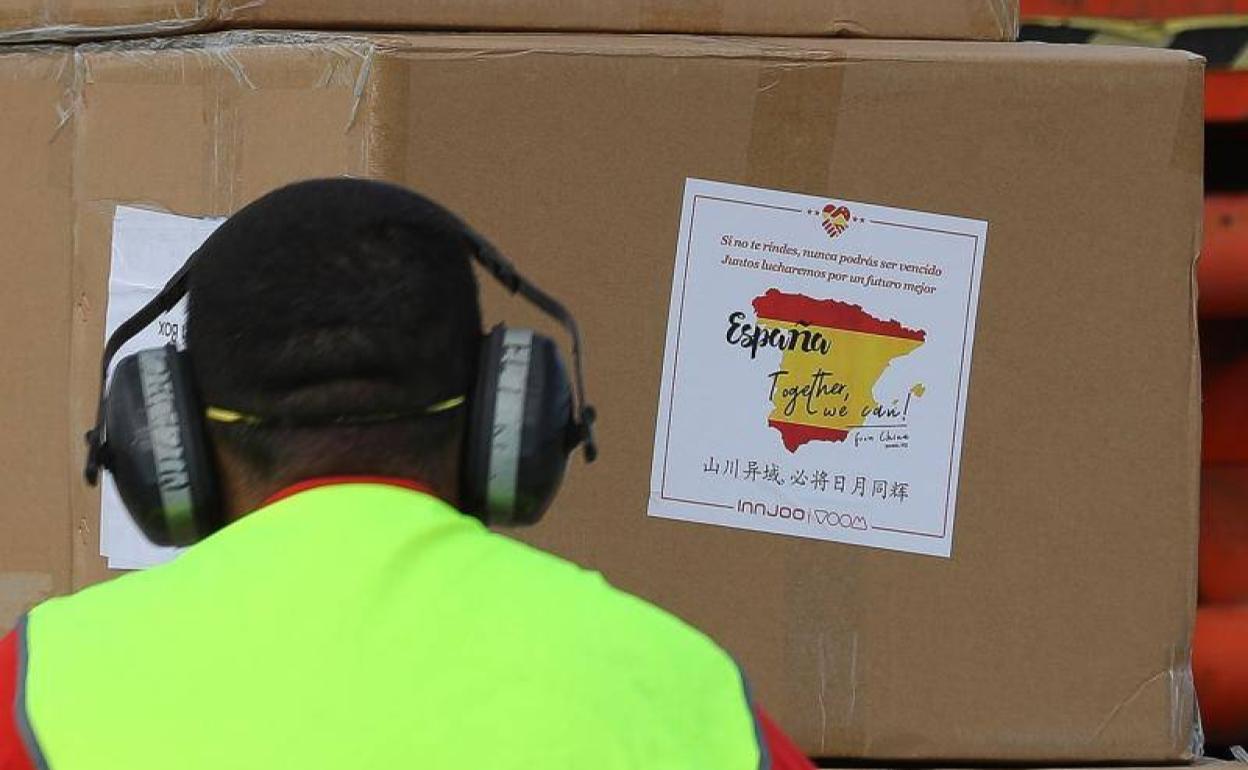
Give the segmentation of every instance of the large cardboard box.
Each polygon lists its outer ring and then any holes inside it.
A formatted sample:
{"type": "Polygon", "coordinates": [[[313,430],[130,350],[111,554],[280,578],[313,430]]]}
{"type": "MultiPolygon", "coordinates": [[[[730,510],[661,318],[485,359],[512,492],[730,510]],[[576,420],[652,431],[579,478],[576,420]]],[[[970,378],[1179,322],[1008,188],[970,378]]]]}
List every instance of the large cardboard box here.
{"type": "Polygon", "coordinates": [[[0,41],[29,41],[161,35],[209,28],[450,29],[645,32],[717,34],[746,34],[998,40],[1014,40],[1018,30],[1018,0],[772,0],[763,3],[750,0],[483,0],[352,0],[65,0],[0,0],[0,41]]]}
{"type": "MultiPolygon", "coordinates": [[[[742,662],[762,703],[814,755],[892,760],[1058,763],[1184,761],[1198,746],[1189,658],[1195,575],[1199,392],[1192,275],[1200,235],[1202,61],[1179,52],[1008,44],[604,36],[228,34],[159,42],[81,47],[71,68],[54,58],[27,69],[46,94],[31,98],[42,129],[23,144],[0,143],[6,164],[33,164],[6,181],[6,231],[31,229],[29,247],[6,251],[6,272],[39,297],[45,323],[5,305],[5,356],[28,355],[32,377],[0,402],[6,427],[2,575],[38,573],[55,589],[107,578],[99,544],[99,497],[80,482],[81,436],[94,414],[114,219],[120,204],[197,217],[225,215],[281,182],[330,173],[378,176],[414,185],[463,213],[578,315],[587,341],[590,390],[600,412],[601,460],[574,468],[554,511],[523,538],[605,572],[617,584],[666,606],[711,633],[742,662]],[[647,494],[683,188],[691,177],[967,217],[988,222],[966,411],[953,550],[949,559],[646,517],[647,494]],[[40,178],[64,179],[66,147],[72,147],[72,213],[57,193],[46,207],[21,195],[48,195],[40,178]],[[59,100],[54,74],[76,73],[59,100]]],[[[490,315],[551,328],[528,308],[485,290],[490,315]]]]}

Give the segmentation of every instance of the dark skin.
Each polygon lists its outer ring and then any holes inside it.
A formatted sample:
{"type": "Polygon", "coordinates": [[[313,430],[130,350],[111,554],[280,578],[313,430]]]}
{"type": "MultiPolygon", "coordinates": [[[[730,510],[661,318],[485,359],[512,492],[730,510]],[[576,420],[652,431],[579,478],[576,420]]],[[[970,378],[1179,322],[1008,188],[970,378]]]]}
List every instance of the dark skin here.
{"type": "MultiPolygon", "coordinates": [[[[222,502],[228,522],[233,522],[262,507],[264,502],[282,490],[302,480],[334,474],[309,469],[289,468],[274,476],[266,476],[257,472],[227,448],[214,441],[214,453],[221,482],[222,502]]],[[[400,469],[398,473],[392,471],[375,474],[381,476],[394,476],[415,481],[430,487],[436,496],[454,506],[458,507],[461,441],[457,439],[432,467],[400,469]]]]}

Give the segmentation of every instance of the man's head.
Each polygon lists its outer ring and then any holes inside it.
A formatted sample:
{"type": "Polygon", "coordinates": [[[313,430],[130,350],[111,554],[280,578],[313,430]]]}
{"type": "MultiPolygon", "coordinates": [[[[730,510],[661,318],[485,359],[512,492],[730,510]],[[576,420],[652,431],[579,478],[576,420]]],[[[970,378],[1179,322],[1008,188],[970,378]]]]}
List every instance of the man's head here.
{"type": "Polygon", "coordinates": [[[228,511],[235,516],[252,508],[268,495],[295,481],[329,475],[383,475],[422,480],[447,498],[456,496],[465,408],[418,416],[424,408],[470,392],[475,378],[480,344],[480,311],[467,240],[437,207],[402,188],[363,180],[336,179],[298,183],[270,193],[235,214],[210,237],[189,280],[188,348],[203,403],[266,418],[319,418],[316,425],[296,427],[213,423],[210,433],[220,465],[228,511]],[[402,413],[408,418],[334,426],[323,423],[330,416],[364,417],[402,413]]]}

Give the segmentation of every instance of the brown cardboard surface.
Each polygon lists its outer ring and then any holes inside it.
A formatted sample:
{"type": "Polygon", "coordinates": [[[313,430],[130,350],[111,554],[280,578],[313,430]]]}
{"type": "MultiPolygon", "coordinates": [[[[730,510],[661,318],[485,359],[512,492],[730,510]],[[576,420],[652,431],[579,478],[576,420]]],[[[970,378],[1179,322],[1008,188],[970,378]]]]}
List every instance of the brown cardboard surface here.
{"type": "Polygon", "coordinates": [[[749,0],[443,0],[413,3],[408,0],[87,0],[0,0],[0,40],[49,40],[167,34],[215,27],[353,29],[460,29],[751,34],[909,38],[1012,40],[1018,33],[1018,0],[777,0],[762,3],[749,0]]]}
{"type": "Polygon", "coordinates": [[[0,526],[0,629],[6,628],[34,603],[69,588],[70,529],[68,489],[69,457],[62,433],[67,427],[62,399],[68,398],[69,281],[72,132],[60,115],[73,76],[72,55],[67,48],[30,48],[0,56],[0,103],[4,106],[0,129],[0,201],[5,262],[0,288],[0,324],[4,337],[0,384],[0,423],[3,429],[0,487],[3,491],[0,526]]]}
{"type": "MultiPolygon", "coordinates": [[[[660,603],[709,632],[741,661],[761,702],[810,754],[879,760],[1063,763],[1176,761],[1192,757],[1194,709],[1188,658],[1194,600],[1199,392],[1192,287],[1201,198],[1201,61],[1180,53],[1130,49],[948,43],[527,35],[346,36],[233,33],[165,42],[79,48],[74,104],[73,327],[68,415],[53,389],[28,408],[49,410],[43,425],[60,425],[73,457],[67,477],[82,536],[74,541],[73,581],[78,587],[108,575],[98,555],[98,500],[80,482],[81,436],[94,407],[113,205],[142,204],[190,215],[225,215],[278,182],[331,173],[367,174],[405,181],[458,209],[576,312],[586,336],[591,393],[601,413],[602,459],[592,468],[576,467],[547,522],[521,537],[605,572],[618,585],[660,603]],[[945,560],[647,518],[645,512],[660,366],[682,187],[691,176],[987,219],[990,226],[972,374],[953,558],[945,560]]],[[[489,315],[550,328],[528,309],[485,290],[489,315]]],[[[66,494],[47,479],[48,500],[66,494]]]]}

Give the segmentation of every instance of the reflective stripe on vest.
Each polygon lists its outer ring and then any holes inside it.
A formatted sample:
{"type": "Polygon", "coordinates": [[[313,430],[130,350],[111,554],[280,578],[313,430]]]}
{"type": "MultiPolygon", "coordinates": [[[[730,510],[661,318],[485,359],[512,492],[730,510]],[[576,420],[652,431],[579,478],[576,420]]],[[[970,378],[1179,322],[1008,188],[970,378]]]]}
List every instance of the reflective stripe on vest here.
{"type": "Polygon", "coordinates": [[[161,770],[402,768],[693,769],[755,770],[760,764],[759,744],[739,671],[727,655],[700,633],[645,602],[612,589],[598,575],[489,531],[428,494],[381,484],[347,483],[302,491],[243,518],[163,567],[131,575],[40,606],[29,615],[26,712],[50,770],[161,770]]]}

